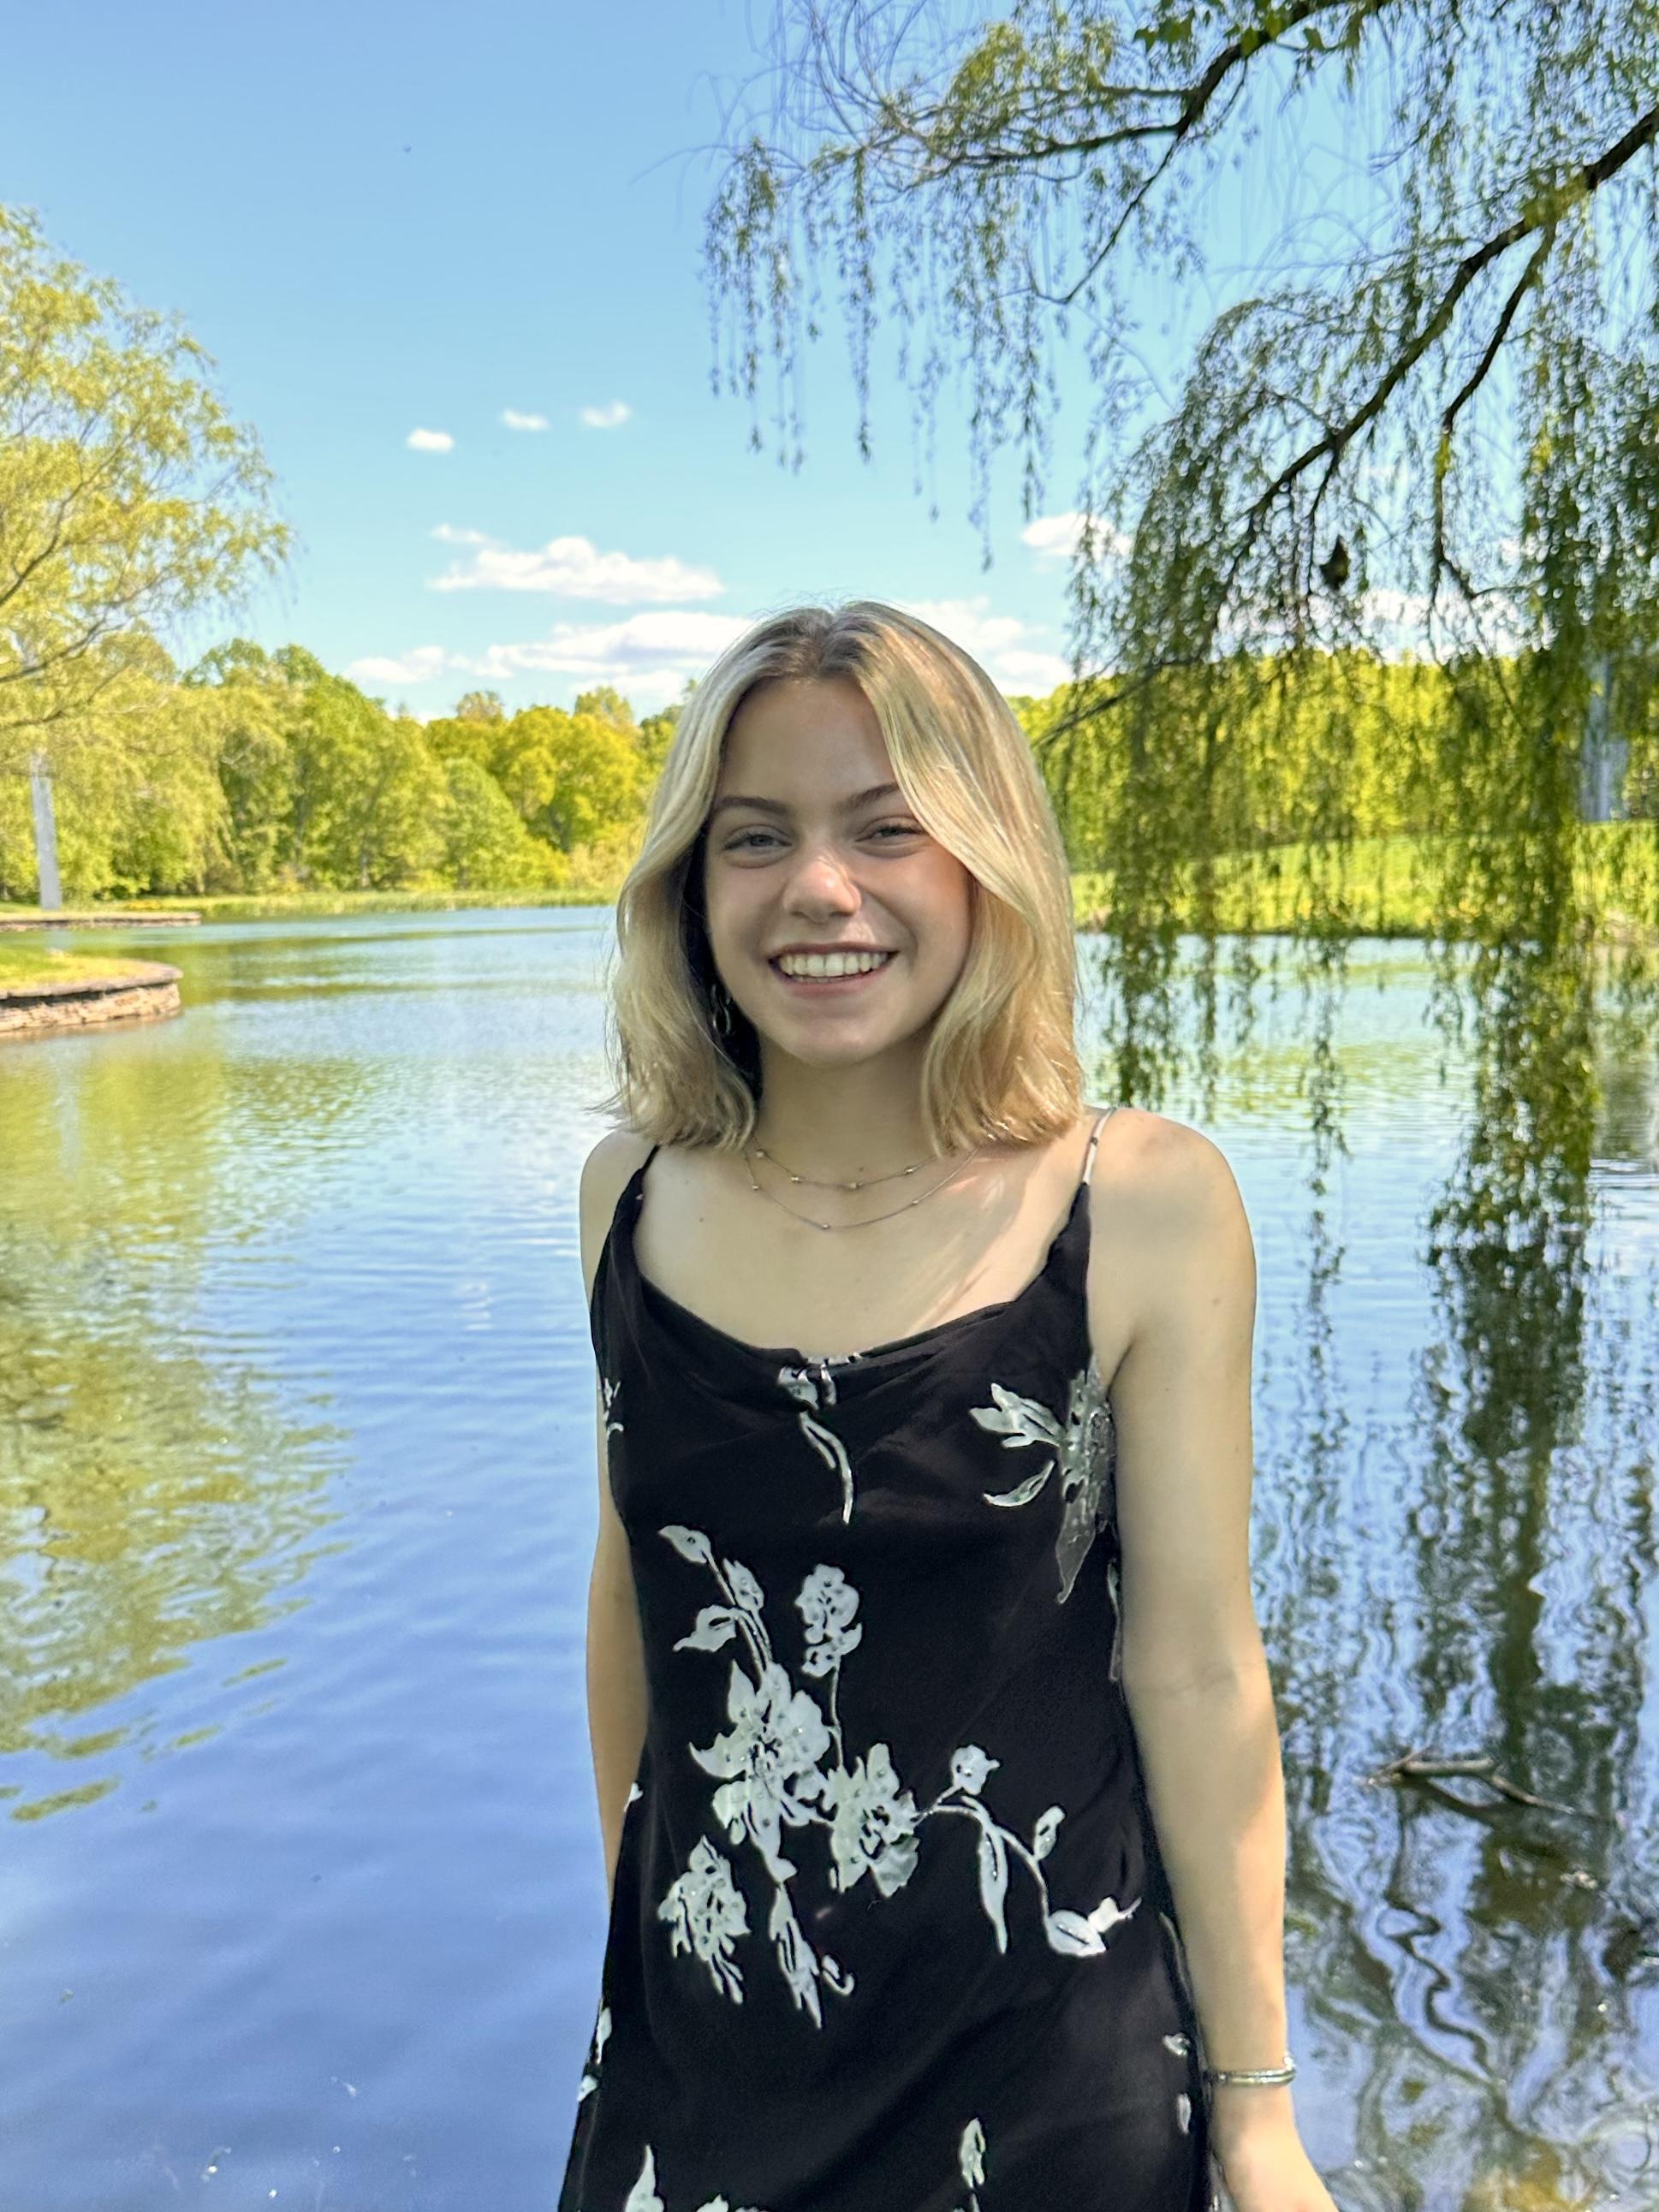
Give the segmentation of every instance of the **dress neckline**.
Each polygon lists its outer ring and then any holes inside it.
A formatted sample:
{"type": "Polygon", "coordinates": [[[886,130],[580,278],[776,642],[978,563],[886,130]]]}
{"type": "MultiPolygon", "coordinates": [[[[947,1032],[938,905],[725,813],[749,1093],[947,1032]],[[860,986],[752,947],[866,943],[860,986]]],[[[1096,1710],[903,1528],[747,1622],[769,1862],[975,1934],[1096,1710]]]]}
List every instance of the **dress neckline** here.
{"type": "Polygon", "coordinates": [[[620,1199],[605,1242],[607,1253],[619,1245],[628,1274],[644,1304],[676,1320],[691,1333],[744,1358],[772,1364],[813,1367],[866,1366],[874,1362],[931,1346],[963,1330],[1013,1311],[1032,1298],[1048,1279],[1079,1222],[1089,1219],[1085,1200],[1091,1183],[1086,1175],[1076,1183],[1068,1212],[1051,1239],[1036,1273],[1012,1297],[977,1306],[916,1331],[850,1352],[818,1353],[794,1345],[762,1346],[732,1334],[688,1307],[646,1275],[639,1264],[634,1240],[634,1225],[643,1194],[641,1182],[653,1149],[632,1173],[620,1199]]]}

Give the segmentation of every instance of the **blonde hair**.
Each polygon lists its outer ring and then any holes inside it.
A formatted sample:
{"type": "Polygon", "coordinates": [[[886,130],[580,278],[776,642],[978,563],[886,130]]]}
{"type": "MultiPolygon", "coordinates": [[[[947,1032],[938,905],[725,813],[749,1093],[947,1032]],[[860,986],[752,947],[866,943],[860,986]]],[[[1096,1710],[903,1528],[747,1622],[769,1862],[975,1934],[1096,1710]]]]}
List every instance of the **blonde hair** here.
{"type": "Polygon", "coordinates": [[[860,599],[834,608],[802,605],[762,618],[721,654],[684,704],[650,801],[642,845],[617,894],[616,966],[610,980],[607,1053],[617,1080],[599,1107],[651,1140],[738,1150],[753,1133],[760,1086],[759,1040],[735,1000],[726,1036],[713,1030],[709,990],[717,979],[707,932],[702,885],[703,846],[727,729],[740,703],[759,686],[779,680],[852,680],[872,708],[906,802],[928,832],[970,872],[970,941],[962,975],[934,1018],[921,1066],[921,1122],[936,1155],[987,1142],[1040,1143],[1065,1132],[1082,1111],[1081,1077],[1073,1035],[1079,987],[1068,862],[1052,807],[1024,733],[1008,703],[972,657],[924,621],[884,603],[860,599]]]}

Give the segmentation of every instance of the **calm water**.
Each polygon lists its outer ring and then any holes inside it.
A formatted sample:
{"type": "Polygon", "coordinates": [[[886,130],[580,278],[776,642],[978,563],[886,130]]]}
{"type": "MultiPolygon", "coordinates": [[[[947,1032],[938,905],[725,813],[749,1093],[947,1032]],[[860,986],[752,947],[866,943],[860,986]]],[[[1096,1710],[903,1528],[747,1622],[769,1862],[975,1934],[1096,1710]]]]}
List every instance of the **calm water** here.
{"type": "MultiPolygon", "coordinates": [[[[9,2212],[287,2206],[313,2212],[547,2212],[562,2172],[597,1994],[605,1897],[586,1731],[582,1619],[596,1510],[591,1369],[577,1243],[576,1174],[597,1128],[608,912],[562,911],[211,927],[132,942],[185,968],[185,1015],[168,1024],[0,1048],[0,2203],[9,2212]]],[[[1291,1832],[1288,1944],[1297,2108],[1309,2147],[1343,2209],[1659,2205],[1659,1862],[1655,1459],[1659,1431],[1659,1072],[1651,1058],[1605,1066],[1590,1278],[1567,1342],[1521,1300],[1497,1330],[1526,1434],[1469,1401],[1466,1358],[1424,1260],[1423,1215],[1455,1161],[1466,1086],[1425,1024],[1426,973],[1409,946],[1358,951],[1337,1039],[1346,1135],[1314,1236],[1298,1001],[1267,1005],[1210,1105],[1167,1099],[1225,1150],[1249,1205],[1260,1260],[1254,1582],[1280,1707],[1291,1832]],[[1411,1749],[1490,1756],[1529,1806],[1466,1778],[1374,1786],[1375,1770],[1411,1749]]]]}

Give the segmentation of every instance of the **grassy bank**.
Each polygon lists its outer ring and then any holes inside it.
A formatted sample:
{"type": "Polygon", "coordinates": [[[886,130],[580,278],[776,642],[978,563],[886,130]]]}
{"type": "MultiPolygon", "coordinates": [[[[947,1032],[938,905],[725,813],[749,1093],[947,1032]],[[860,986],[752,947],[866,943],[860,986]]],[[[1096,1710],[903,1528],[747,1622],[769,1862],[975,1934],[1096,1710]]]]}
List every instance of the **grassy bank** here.
{"type": "MultiPolygon", "coordinates": [[[[1285,933],[1305,923],[1314,910],[1310,878],[1319,887],[1320,908],[1357,933],[1387,938],[1426,938],[1438,931],[1452,938],[1480,934],[1482,916],[1473,908],[1437,922],[1422,881],[1433,860],[1427,838],[1354,839],[1339,879],[1334,848],[1316,855],[1304,845],[1285,845],[1249,858],[1223,856],[1215,862],[1213,890],[1218,928],[1224,933],[1285,933]]],[[[1579,894],[1602,909],[1609,938],[1659,944],[1659,838],[1651,822],[1594,824],[1581,845],[1577,862],[1579,894]],[[1614,862],[1623,860],[1623,881],[1615,886],[1614,862]]],[[[1108,872],[1073,875],[1075,925],[1084,930],[1109,927],[1113,894],[1112,875],[1108,872]]],[[[1189,927],[1194,908],[1191,866],[1175,870],[1174,900],[1182,925],[1189,927]]]]}
{"type": "Polygon", "coordinates": [[[0,992],[44,982],[74,982],[118,978],[142,971],[146,963],[86,952],[58,951],[27,935],[0,935],[0,992]]]}
{"type": "MultiPolygon", "coordinates": [[[[199,915],[204,921],[239,921],[289,918],[342,917],[371,913],[428,912],[591,905],[610,902],[593,892],[556,891],[407,890],[358,893],[337,890],[144,897],[98,903],[99,913],[112,915],[125,912],[151,916],[177,914],[199,915]]],[[[0,902],[0,915],[39,915],[40,908],[0,902]]]]}

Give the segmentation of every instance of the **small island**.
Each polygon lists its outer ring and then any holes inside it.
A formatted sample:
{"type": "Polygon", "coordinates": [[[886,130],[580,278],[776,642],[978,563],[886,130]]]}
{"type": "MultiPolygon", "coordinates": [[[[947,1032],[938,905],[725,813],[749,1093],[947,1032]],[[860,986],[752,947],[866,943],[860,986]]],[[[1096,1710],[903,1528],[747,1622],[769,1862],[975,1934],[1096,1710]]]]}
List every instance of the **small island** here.
{"type": "Polygon", "coordinates": [[[180,1012],[179,969],[162,963],[114,958],[58,950],[20,936],[0,941],[0,1042],[65,1029],[78,1029],[98,1024],[162,1018],[180,1012]]]}

